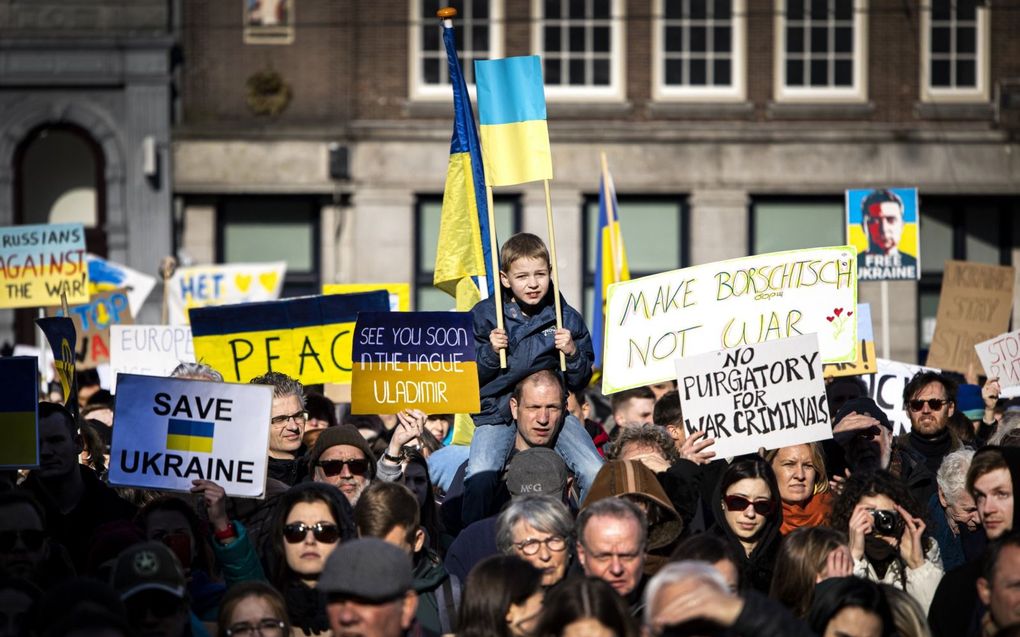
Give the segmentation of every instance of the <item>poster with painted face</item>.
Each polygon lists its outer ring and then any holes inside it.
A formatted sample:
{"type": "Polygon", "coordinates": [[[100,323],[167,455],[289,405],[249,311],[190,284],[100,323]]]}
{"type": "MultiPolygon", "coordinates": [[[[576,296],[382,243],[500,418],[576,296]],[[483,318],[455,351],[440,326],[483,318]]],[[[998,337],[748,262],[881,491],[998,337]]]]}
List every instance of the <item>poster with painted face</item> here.
{"type": "Polygon", "coordinates": [[[889,188],[885,189],[859,189],[846,191],[847,241],[858,249],[858,281],[918,280],[920,276],[920,256],[918,196],[916,188],[889,188]]]}

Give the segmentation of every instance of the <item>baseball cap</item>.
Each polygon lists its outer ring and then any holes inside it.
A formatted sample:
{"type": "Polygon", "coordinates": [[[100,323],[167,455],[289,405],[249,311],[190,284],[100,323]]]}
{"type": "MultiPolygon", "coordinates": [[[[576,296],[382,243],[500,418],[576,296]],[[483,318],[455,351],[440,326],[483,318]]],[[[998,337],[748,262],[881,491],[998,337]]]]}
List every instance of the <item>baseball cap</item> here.
{"type": "Polygon", "coordinates": [[[409,555],[397,547],[379,538],[367,537],[343,543],[333,551],[327,560],[319,579],[317,588],[327,594],[348,596],[372,602],[382,603],[394,600],[406,594],[412,587],[412,563],[409,555]]]}
{"type": "Polygon", "coordinates": [[[184,573],[176,557],[170,549],[161,542],[150,541],[134,545],[123,551],[117,558],[113,568],[111,583],[121,598],[125,600],[138,593],[149,590],[160,590],[181,598],[185,597],[186,581],[184,573]]]}
{"type": "Polygon", "coordinates": [[[549,448],[535,447],[520,452],[514,455],[508,466],[505,480],[508,491],[514,496],[532,494],[542,494],[560,498],[567,484],[568,472],[564,461],[556,452],[549,448]]]}

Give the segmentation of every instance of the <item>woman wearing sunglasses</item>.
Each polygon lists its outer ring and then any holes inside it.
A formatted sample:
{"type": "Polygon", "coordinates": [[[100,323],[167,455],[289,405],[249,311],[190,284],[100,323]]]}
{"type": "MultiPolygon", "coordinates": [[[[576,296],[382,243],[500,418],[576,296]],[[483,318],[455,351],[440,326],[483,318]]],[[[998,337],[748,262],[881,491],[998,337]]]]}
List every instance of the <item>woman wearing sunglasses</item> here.
{"type": "Polygon", "coordinates": [[[329,633],[329,623],[325,608],[325,600],[315,587],[327,559],[340,542],[353,539],[356,535],[351,508],[347,501],[335,487],[320,483],[302,483],[290,489],[279,498],[271,515],[265,555],[265,567],[270,580],[283,595],[291,624],[307,634],[329,633]]]}
{"type": "Polygon", "coordinates": [[[734,461],[723,473],[714,498],[715,532],[729,542],[741,558],[740,579],[743,588],[756,590],[767,595],[771,583],[773,568],[781,537],[782,511],[779,501],[779,491],[775,475],[766,461],[756,455],[734,461]]]}

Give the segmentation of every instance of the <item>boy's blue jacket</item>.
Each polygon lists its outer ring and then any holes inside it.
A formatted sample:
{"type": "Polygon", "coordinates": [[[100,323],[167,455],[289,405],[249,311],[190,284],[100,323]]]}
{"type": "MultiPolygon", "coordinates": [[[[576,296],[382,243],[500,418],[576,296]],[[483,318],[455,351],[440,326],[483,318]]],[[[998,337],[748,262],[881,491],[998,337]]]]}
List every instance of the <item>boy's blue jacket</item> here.
{"type": "MultiPolygon", "coordinates": [[[[474,425],[509,424],[513,420],[508,402],[516,384],[522,379],[537,371],[544,369],[559,370],[559,353],[554,344],[556,324],[555,308],[550,291],[544,299],[544,307],[533,317],[526,316],[504,288],[503,300],[504,327],[508,334],[507,369],[500,369],[498,354],[490,347],[489,334],[496,326],[495,296],[481,301],[472,308],[476,354],[481,400],[481,413],[473,415],[474,425]]],[[[580,314],[560,296],[564,328],[570,330],[577,349],[575,356],[567,358],[566,385],[569,390],[582,389],[591,380],[594,355],[591,336],[580,314]]]]}

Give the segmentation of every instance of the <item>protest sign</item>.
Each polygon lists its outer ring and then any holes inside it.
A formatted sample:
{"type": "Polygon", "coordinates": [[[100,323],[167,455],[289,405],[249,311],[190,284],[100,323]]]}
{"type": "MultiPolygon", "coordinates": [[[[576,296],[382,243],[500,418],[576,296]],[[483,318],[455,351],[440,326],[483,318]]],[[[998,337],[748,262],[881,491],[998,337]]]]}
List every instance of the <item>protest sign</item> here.
{"type": "Polygon", "coordinates": [[[390,312],[405,312],[410,311],[410,283],[353,283],[351,284],[327,284],[323,286],[323,294],[345,294],[383,290],[389,292],[390,312]]]}
{"type": "Polygon", "coordinates": [[[904,389],[914,375],[921,371],[942,371],[935,368],[919,366],[880,358],[877,361],[877,371],[874,375],[862,377],[868,388],[868,394],[885,413],[893,424],[894,428],[894,435],[910,431],[911,427],[909,418],[904,407],[903,393],[904,389]]]}
{"type": "Polygon", "coordinates": [[[817,335],[810,334],[675,359],[679,394],[687,435],[703,430],[716,441],[712,448],[718,459],[754,452],[763,447],[768,449],[832,438],[817,335]]]}
{"type": "Polygon", "coordinates": [[[206,265],[178,268],[170,279],[167,297],[169,322],[173,324],[187,324],[189,320],[188,311],[192,308],[267,301],[279,299],[286,270],[286,262],[206,265]]]}
{"type": "Polygon", "coordinates": [[[88,276],[85,254],[85,234],[82,224],[46,224],[0,227],[0,308],[43,307],[60,305],[62,295],[66,295],[67,303],[81,303],[89,301],[88,276]]]}
{"type": "MultiPolygon", "coordinates": [[[[95,294],[88,303],[69,307],[69,313],[74,325],[77,336],[75,347],[76,364],[79,369],[90,369],[109,362],[110,327],[115,324],[134,324],[126,291],[121,289],[95,294]]],[[[52,316],[63,316],[63,309],[53,308],[47,311],[52,316]]]]}
{"type": "Polygon", "coordinates": [[[846,190],[847,242],[858,249],[857,272],[859,281],[915,280],[920,277],[918,193],[916,188],[891,188],[846,190]]]}
{"type": "Polygon", "coordinates": [[[992,339],[979,343],[974,347],[988,378],[998,378],[1000,386],[1000,397],[1009,398],[1020,396],[1020,330],[998,336],[992,339]]]}
{"type": "Polygon", "coordinates": [[[110,354],[110,365],[114,378],[111,392],[116,390],[116,374],[135,374],[153,376],[168,376],[181,362],[196,362],[190,326],[138,325],[113,325],[111,329],[110,354]]]}
{"type": "Polygon", "coordinates": [[[145,274],[118,263],[111,262],[89,253],[87,257],[90,295],[95,295],[101,292],[122,289],[126,291],[132,316],[137,317],[141,309],[156,283],[156,278],[145,274]]]}
{"type": "Polygon", "coordinates": [[[38,401],[38,359],[34,357],[8,357],[0,359],[0,386],[4,387],[0,395],[0,438],[4,441],[0,445],[0,469],[34,468],[39,466],[38,401]]]}
{"type": "Polygon", "coordinates": [[[65,406],[77,420],[79,411],[77,384],[77,378],[75,372],[75,354],[73,346],[76,342],[75,326],[73,321],[66,317],[49,317],[36,319],[35,323],[43,333],[50,346],[54,359],[54,368],[61,385],[62,394],[65,400],[65,406]]]}
{"type": "Polygon", "coordinates": [[[56,376],[54,367],[50,363],[49,356],[43,348],[28,345],[18,344],[13,347],[12,355],[16,357],[19,356],[28,356],[37,358],[38,362],[38,370],[43,383],[47,384],[54,381],[56,376]]]}
{"type": "Polygon", "coordinates": [[[852,363],[836,363],[823,365],[823,377],[828,378],[856,375],[873,374],[877,371],[876,355],[872,322],[870,308],[870,304],[857,304],[857,321],[858,339],[857,360],[852,363]]]}
{"type": "Polygon", "coordinates": [[[244,385],[122,374],[118,382],[117,407],[114,419],[109,476],[111,485],[188,492],[194,479],[212,480],[224,488],[228,496],[262,497],[265,490],[269,434],[273,389],[267,385],[244,385]]]}
{"type": "Polygon", "coordinates": [[[269,371],[282,372],[306,384],[351,383],[353,333],[358,312],[386,311],[390,304],[385,290],[347,295],[310,296],[278,301],[191,309],[190,313],[194,346],[196,357],[220,372],[228,382],[246,382],[269,371]]]}
{"type": "Polygon", "coordinates": [[[980,364],[973,346],[1008,331],[1012,306],[1014,283],[1014,268],[1007,266],[998,266],[958,261],[946,261],[936,318],[935,328],[926,364],[943,369],[966,373],[971,364],[976,370],[980,364]]]}
{"type": "Polygon", "coordinates": [[[396,312],[362,313],[358,317],[353,348],[352,414],[388,414],[412,407],[428,413],[473,413],[479,411],[479,388],[474,349],[473,323],[470,312],[396,312]]]}
{"type": "Polygon", "coordinates": [[[674,358],[817,332],[822,363],[855,362],[857,345],[855,310],[857,304],[856,261],[853,248],[846,246],[773,253],[696,266],[613,284],[608,289],[606,313],[606,336],[603,373],[604,394],[674,379],[674,358]]]}

